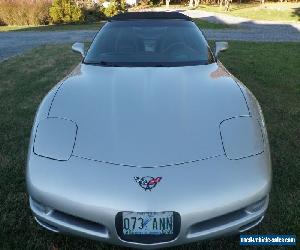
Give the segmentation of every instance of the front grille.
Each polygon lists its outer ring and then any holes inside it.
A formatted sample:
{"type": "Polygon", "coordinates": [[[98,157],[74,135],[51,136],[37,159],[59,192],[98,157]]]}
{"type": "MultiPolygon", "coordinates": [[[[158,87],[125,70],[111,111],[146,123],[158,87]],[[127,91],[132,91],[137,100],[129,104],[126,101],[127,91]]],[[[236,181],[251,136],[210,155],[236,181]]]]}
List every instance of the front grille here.
{"type": "Polygon", "coordinates": [[[242,209],[240,210],[236,211],[217,217],[204,221],[202,221],[191,226],[189,233],[192,234],[207,231],[205,230],[210,230],[214,228],[218,228],[219,227],[227,224],[231,222],[236,221],[245,217],[248,214],[242,209]]]}
{"type": "Polygon", "coordinates": [[[266,209],[268,200],[268,195],[266,197],[246,207],[226,214],[216,217],[203,221],[197,223],[191,226],[188,233],[189,236],[192,237],[195,235],[199,236],[200,235],[204,235],[212,231],[217,231],[225,228],[233,223],[242,223],[246,220],[251,220],[248,224],[240,227],[237,231],[246,230],[258,224],[262,220],[263,216],[261,216],[258,218],[255,217],[255,214],[260,214],[266,209]]]}
{"type": "Polygon", "coordinates": [[[65,231],[65,230],[69,231],[71,230],[76,231],[83,232],[89,235],[104,238],[109,238],[108,229],[104,225],[75,216],[53,209],[42,204],[30,198],[30,204],[31,208],[35,215],[37,222],[42,226],[52,231],[65,231]]]}
{"type": "Polygon", "coordinates": [[[49,230],[49,231],[56,232],[56,233],[60,231],[55,227],[40,219],[36,217],[35,218],[36,222],[43,227],[49,230]]]}
{"type": "Polygon", "coordinates": [[[248,230],[260,223],[264,217],[265,216],[262,216],[258,218],[253,221],[252,221],[249,223],[240,227],[239,230],[239,232],[243,232],[248,230]]]}
{"type": "Polygon", "coordinates": [[[123,233],[122,212],[119,212],[116,216],[115,220],[115,224],[118,235],[122,240],[129,242],[141,243],[146,244],[151,244],[165,242],[171,241],[175,239],[178,235],[180,231],[181,221],[179,213],[175,212],[173,212],[174,216],[173,221],[173,234],[167,235],[124,235],[123,233]]]}
{"type": "Polygon", "coordinates": [[[63,222],[73,226],[73,227],[77,227],[90,231],[102,234],[107,234],[107,232],[106,227],[98,223],[97,223],[87,220],[77,217],[71,215],[55,210],[54,210],[51,215],[51,217],[55,219],[63,222]]]}

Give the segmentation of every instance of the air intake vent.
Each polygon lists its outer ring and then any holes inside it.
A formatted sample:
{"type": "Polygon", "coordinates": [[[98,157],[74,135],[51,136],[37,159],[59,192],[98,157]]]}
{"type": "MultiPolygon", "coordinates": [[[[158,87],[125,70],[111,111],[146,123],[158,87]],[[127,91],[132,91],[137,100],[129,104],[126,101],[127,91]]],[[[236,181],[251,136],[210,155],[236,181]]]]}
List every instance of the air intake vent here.
{"type": "Polygon", "coordinates": [[[107,230],[106,229],[103,225],[77,217],[61,212],[54,210],[54,211],[51,215],[51,217],[55,219],[71,225],[74,227],[79,227],[86,230],[103,234],[107,234],[107,230]]]}

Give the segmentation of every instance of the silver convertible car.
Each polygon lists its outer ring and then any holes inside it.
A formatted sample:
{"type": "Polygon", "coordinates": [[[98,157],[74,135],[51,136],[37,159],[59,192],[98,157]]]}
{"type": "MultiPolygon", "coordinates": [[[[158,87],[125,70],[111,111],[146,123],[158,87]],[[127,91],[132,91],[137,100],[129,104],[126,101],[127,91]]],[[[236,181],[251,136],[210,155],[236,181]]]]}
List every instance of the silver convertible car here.
{"type": "Polygon", "coordinates": [[[175,12],[133,13],[114,16],[101,28],[86,54],[83,43],[73,44],[73,50],[82,54],[82,62],[48,93],[40,105],[34,123],[29,148],[27,167],[27,184],[30,206],[37,223],[53,232],[73,234],[113,244],[136,248],[150,249],[173,246],[246,231],[261,222],[268,206],[271,183],[271,164],[267,133],[261,109],[253,94],[240,82],[226,70],[217,57],[219,52],[228,48],[227,42],[217,42],[213,52],[199,29],[189,17],[175,12]]]}

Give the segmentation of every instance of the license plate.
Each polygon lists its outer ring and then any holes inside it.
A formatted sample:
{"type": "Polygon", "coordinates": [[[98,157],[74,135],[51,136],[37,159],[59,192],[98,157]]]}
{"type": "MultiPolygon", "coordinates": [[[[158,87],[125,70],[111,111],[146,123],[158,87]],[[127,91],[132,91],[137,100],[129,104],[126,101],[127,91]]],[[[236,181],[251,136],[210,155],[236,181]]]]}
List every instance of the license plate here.
{"type": "Polygon", "coordinates": [[[168,235],[173,234],[173,212],[122,212],[122,226],[124,235],[168,235]]]}

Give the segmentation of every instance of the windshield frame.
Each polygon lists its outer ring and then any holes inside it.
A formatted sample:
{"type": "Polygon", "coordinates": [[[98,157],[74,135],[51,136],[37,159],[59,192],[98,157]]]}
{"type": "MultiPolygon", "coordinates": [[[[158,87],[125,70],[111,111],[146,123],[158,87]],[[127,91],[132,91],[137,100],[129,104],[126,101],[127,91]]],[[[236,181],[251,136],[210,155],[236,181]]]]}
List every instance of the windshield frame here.
{"type": "Polygon", "coordinates": [[[188,61],[166,62],[112,62],[100,61],[94,62],[90,61],[90,62],[86,61],[86,57],[88,56],[88,53],[91,53],[92,46],[100,33],[104,28],[111,23],[116,22],[135,22],[135,23],[143,21],[152,22],[163,22],[166,20],[160,19],[156,20],[146,19],[134,19],[130,20],[122,21],[110,20],[102,26],[94,37],[92,42],[89,47],[82,61],[83,64],[88,65],[106,67],[181,67],[188,66],[207,65],[218,62],[209,45],[205,36],[201,30],[194,22],[195,21],[175,19],[167,20],[170,22],[189,22],[193,24],[201,34],[203,42],[204,42],[207,48],[208,58],[207,60],[188,61]]]}

